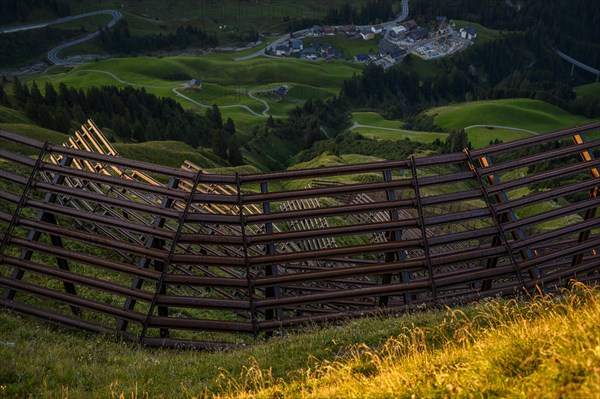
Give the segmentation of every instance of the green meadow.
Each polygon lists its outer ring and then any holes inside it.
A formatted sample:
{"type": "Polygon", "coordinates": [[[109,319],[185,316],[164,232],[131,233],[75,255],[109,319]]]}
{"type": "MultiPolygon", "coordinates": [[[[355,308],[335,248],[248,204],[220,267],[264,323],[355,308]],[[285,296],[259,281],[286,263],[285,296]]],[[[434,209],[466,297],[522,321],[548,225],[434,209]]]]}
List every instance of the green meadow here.
{"type": "Polygon", "coordinates": [[[492,125],[499,126],[498,128],[478,127],[467,129],[470,140],[474,147],[481,147],[489,144],[490,140],[500,139],[504,142],[532,136],[532,133],[515,130],[509,128],[517,128],[531,131],[539,134],[593,122],[594,121],[582,116],[574,115],[562,109],[542,101],[527,99],[508,99],[502,100],[477,101],[429,109],[426,113],[434,117],[435,124],[447,130],[457,130],[476,125],[492,125]]]}
{"type": "Polygon", "coordinates": [[[365,137],[378,140],[386,140],[395,141],[408,140],[426,143],[431,143],[437,139],[444,141],[448,135],[444,133],[426,132],[396,131],[385,130],[374,128],[357,128],[352,131],[358,133],[365,137]]]}
{"type": "Polygon", "coordinates": [[[600,82],[594,82],[592,83],[591,83],[575,87],[574,89],[577,95],[577,97],[586,97],[590,96],[596,97],[600,97],[600,82]]]}
{"type": "Polygon", "coordinates": [[[477,37],[474,41],[474,45],[480,45],[492,41],[501,36],[501,31],[489,28],[486,27],[477,23],[461,20],[453,20],[455,23],[455,30],[458,31],[465,26],[470,26],[476,29],[477,37]]]}
{"type": "Polygon", "coordinates": [[[461,129],[473,125],[483,124],[515,127],[530,130],[538,133],[542,133],[560,129],[580,124],[590,123],[592,121],[582,116],[573,115],[562,109],[542,101],[527,99],[507,99],[501,100],[477,101],[429,109],[426,113],[433,116],[436,124],[445,129],[461,129]]]}
{"type": "Polygon", "coordinates": [[[385,120],[379,113],[373,112],[352,112],[352,122],[366,126],[353,128],[352,131],[360,134],[365,137],[372,139],[383,140],[398,141],[406,139],[426,143],[430,143],[438,139],[443,141],[447,138],[447,133],[423,132],[405,130],[401,130],[404,124],[401,120],[385,120]]]}
{"type": "Polygon", "coordinates": [[[382,115],[376,112],[365,112],[353,112],[351,118],[352,116],[352,122],[362,125],[375,126],[380,127],[400,129],[405,125],[401,120],[390,120],[384,119],[382,115]]]}

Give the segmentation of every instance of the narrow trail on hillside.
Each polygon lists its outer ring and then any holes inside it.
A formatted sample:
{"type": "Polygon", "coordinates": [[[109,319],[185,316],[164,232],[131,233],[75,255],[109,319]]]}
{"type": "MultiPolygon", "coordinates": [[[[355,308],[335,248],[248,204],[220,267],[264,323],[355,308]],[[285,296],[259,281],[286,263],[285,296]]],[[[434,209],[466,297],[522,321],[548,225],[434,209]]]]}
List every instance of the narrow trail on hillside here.
{"type": "Polygon", "coordinates": [[[269,104],[265,101],[254,96],[254,90],[248,90],[247,95],[255,100],[260,102],[264,104],[265,108],[265,109],[262,113],[263,116],[269,116],[268,112],[270,109],[270,108],[269,104]]]}
{"type": "MultiPolygon", "coordinates": [[[[249,107],[243,104],[233,104],[229,105],[218,105],[218,109],[223,109],[230,108],[239,107],[245,110],[255,116],[259,117],[268,116],[264,114],[266,110],[261,114],[256,112],[249,107]]],[[[192,99],[189,97],[179,92],[178,90],[182,86],[177,86],[172,88],[172,92],[177,96],[182,98],[192,103],[204,108],[211,108],[212,105],[201,103],[192,99]]],[[[268,109],[268,104],[267,107],[268,109]]]]}

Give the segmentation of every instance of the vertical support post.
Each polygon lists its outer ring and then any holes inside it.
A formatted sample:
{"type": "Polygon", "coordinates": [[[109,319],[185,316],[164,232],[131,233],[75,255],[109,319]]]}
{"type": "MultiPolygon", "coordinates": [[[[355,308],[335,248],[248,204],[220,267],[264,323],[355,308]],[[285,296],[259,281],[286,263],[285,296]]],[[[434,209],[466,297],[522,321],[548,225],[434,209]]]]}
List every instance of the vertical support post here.
{"type": "MultiPolygon", "coordinates": [[[[397,250],[399,251],[387,252],[385,255],[385,262],[404,261],[406,258],[406,254],[404,250],[397,250]]],[[[388,241],[402,241],[402,230],[396,229],[386,234],[388,241]]],[[[396,195],[395,190],[391,189],[386,191],[386,199],[389,201],[396,201],[396,195]]],[[[384,181],[389,182],[393,180],[392,171],[388,169],[383,171],[383,175],[384,181]]],[[[395,209],[389,210],[389,216],[391,221],[399,221],[398,211],[395,209]]],[[[382,276],[382,285],[390,284],[392,280],[392,274],[389,273],[382,276]]],[[[389,302],[389,295],[380,296],[379,302],[379,306],[387,306],[389,302]]],[[[409,275],[407,271],[401,271],[400,274],[401,282],[406,283],[409,281],[409,275]]],[[[406,293],[403,295],[405,304],[408,304],[412,302],[412,293],[406,293]]]]}
{"type": "Polygon", "coordinates": [[[45,142],[32,169],[27,182],[24,188],[18,203],[17,204],[14,212],[6,231],[0,244],[0,256],[2,255],[9,240],[12,231],[20,215],[21,210],[25,203],[31,187],[35,179],[35,175],[36,175],[40,167],[48,145],[50,143],[45,142]]]}
{"type": "MultiPolygon", "coordinates": [[[[583,162],[590,162],[595,159],[592,151],[588,150],[584,150],[579,154],[583,162]]],[[[587,209],[584,216],[584,220],[588,220],[594,218],[596,215],[598,207],[587,209]]],[[[578,243],[581,243],[589,239],[592,230],[581,231],[578,237],[578,243]]],[[[589,193],[590,198],[597,198],[600,194],[600,180],[599,181],[599,185],[591,189],[589,193]]],[[[573,135],[573,140],[576,145],[581,145],[585,143],[584,137],[580,133],[573,135]]],[[[576,254],[572,259],[571,266],[579,265],[583,259],[583,254],[576,254]]],[[[600,179],[600,172],[598,168],[596,167],[590,169],[591,178],[600,179]]],[[[596,255],[596,249],[591,252],[596,255]]]]}
{"type": "MultiPolygon", "coordinates": [[[[265,312],[265,320],[273,320],[275,317],[278,321],[282,319],[282,308],[278,307],[276,310],[272,309],[267,309],[265,312]]],[[[279,298],[281,294],[279,285],[274,285],[265,289],[265,296],[268,298],[279,298]]],[[[276,264],[271,264],[266,266],[265,267],[265,276],[278,276],[278,269],[276,264]]],[[[270,256],[275,255],[275,246],[273,242],[269,242],[265,247],[265,254],[270,256]]],[[[265,222],[265,233],[269,235],[273,234],[273,226],[272,222],[265,222]]],[[[268,214],[271,212],[270,203],[266,201],[262,205],[264,214],[268,214]]],[[[261,193],[265,194],[268,193],[268,182],[261,182],[261,193]]],[[[267,337],[273,334],[268,332],[267,337]]]]}
{"type": "MultiPolygon", "coordinates": [[[[499,233],[494,238],[492,245],[496,242],[505,246],[509,259],[513,266],[519,282],[526,291],[526,286],[518,263],[508,242],[506,239],[506,234],[502,226],[502,215],[498,215],[492,206],[488,192],[483,182],[480,172],[476,167],[473,159],[468,149],[466,147],[464,150],[468,158],[469,167],[474,173],[483,195],[492,219],[499,233]]],[[[496,267],[497,263],[498,257],[490,258],[489,257],[486,269],[496,267]]],[[[485,291],[491,289],[491,280],[487,280],[482,283],[481,291],[485,291]]],[[[488,175],[488,181],[492,184],[499,182],[498,177],[495,175],[488,175]]],[[[502,192],[497,198],[500,196],[508,201],[506,193],[502,192]]],[[[490,162],[487,158],[485,162],[486,167],[490,166],[490,162]]]]}
{"type": "MultiPolygon", "coordinates": [[[[164,241],[153,236],[147,238],[145,245],[146,248],[154,248],[158,249],[164,247],[164,241]]],[[[166,220],[163,216],[156,216],[151,225],[156,228],[163,228],[166,220]]],[[[161,202],[160,208],[163,209],[171,208],[174,202],[171,197],[165,196],[161,202]]],[[[116,332],[124,332],[128,325],[128,321],[123,319],[118,319],[116,327],[116,332]]],[[[142,287],[144,280],[137,276],[132,279],[131,288],[138,290],[142,287]]],[[[123,308],[125,310],[133,310],[137,301],[133,298],[129,297],[125,301],[123,308]]],[[[138,262],[138,269],[147,269],[151,263],[150,259],[144,256],[138,262]]],[[[166,186],[170,189],[174,189],[178,187],[179,183],[179,179],[171,178],[166,186]]],[[[157,259],[155,262],[155,270],[162,271],[164,267],[164,262],[160,262],[161,268],[157,259]]],[[[164,312],[161,306],[159,308],[159,314],[164,312]]]]}
{"type": "Polygon", "coordinates": [[[248,291],[248,295],[250,307],[251,321],[253,329],[253,334],[255,338],[257,337],[259,332],[258,323],[256,316],[256,309],[254,301],[254,279],[251,274],[248,250],[248,243],[246,231],[246,220],[244,216],[244,206],[241,191],[241,180],[239,174],[236,172],[236,187],[238,199],[238,205],[239,219],[242,237],[244,262],[245,266],[248,291]]]}
{"type": "MultiPolygon", "coordinates": [[[[179,238],[181,234],[189,212],[190,207],[193,201],[202,173],[198,172],[195,177],[193,185],[188,195],[184,209],[180,218],[177,230],[172,240],[170,249],[164,261],[162,272],[156,285],[156,289],[139,337],[139,342],[143,343],[149,327],[152,316],[157,305],[158,296],[166,293],[164,284],[164,280],[169,268],[173,256],[176,250],[179,238]]],[[[161,337],[168,335],[168,330],[162,328],[160,332],[161,337]]],[[[159,316],[161,311],[159,305],[159,316]]]]}
{"type": "Polygon", "coordinates": [[[433,273],[433,270],[428,242],[426,227],[424,219],[424,215],[417,173],[418,173],[414,156],[413,154],[410,159],[412,170],[414,190],[416,199],[422,240],[423,240],[425,261],[427,265],[433,301],[437,304],[437,291],[435,285],[435,281],[433,273]]]}
{"type": "MultiPolygon", "coordinates": [[[[36,161],[13,216],[2,241],[0,244],[0,259],[11,235],[10,234],[15,225],[35,179],[35,176],[43,162],[43,158],[46,153],[49,142],[45,142],[36,161]]],[[[36,216],[36,221],[56,224],[56,219],[54,215],[41,209],[36,216]]],[[[13,280],[22,280],[24,276],[24,270],[15,267],[10,277],[13,280]]],[[[31,229],[27,237],[27,241],[38,241],[41,235],[39,230],[31,229]]],[[[33,255],[33,251],[25,248],[21,250],[20,260],[30,260],[33,255]]],[[[3,294],[2,299],[7,300],[13,300],[17,291],[13,289],[6,289],[3,294]]],[[[66,293],[77,295],[74,284],[69,282],[63,282],[66,293]]],[[[44,203],[52,203],[56,201],[58,194],[49,192],[45,194],[44,203]]],[[[52,245],[63,248],[61,237],[51,234],[50,236],[52,245]]],[[[63,270],[69,270],[68,262],[65,259],[56,257],[58,267],[63,270]]],[[[66,177],[60,174],[56,174],[52,180],[52,185],[60,185],[66,177]]],[[[67,167],[72,163],[72,158],[64,156],[60,162],[60,166],[67,167]]],[[[81,310],[75,306],[71,306],[71,311],[76,315],[81,314],[81,310]]]]}

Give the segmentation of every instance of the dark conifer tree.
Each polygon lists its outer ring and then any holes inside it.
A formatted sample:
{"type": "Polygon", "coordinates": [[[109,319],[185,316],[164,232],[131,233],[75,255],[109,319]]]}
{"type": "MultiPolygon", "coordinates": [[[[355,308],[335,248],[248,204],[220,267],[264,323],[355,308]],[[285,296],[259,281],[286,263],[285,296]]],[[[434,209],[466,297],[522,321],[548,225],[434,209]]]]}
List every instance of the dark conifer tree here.
{"type": "Polygon", "coordinates": [[[228,158],[229,163],[233,166],[238,166],[243,164],[243,159],[239,143],[235,134],[230,141],[228,148],[228,158]]]}
{"type": "Polygon", "coordinates": [[[236,130],[235,125],[232,119],[231,118],[227,118],[227,120],[223,128],[230,136],[234,134],[236,130]]]}
{"type": "Polygon", "coordinates": [[[219,157],[225,160],[227,159],[227,153],[228,147],[226,139],[221,128],[214,131],[212,142],[213,153],[219,157]]]}
{"type": "Polygon", "coordinates": [[[206,116],[211,123],[214,129],[220,129],[223,127],[223,123],[221,114],[219,108],[216,104],[212,104],[214,105],[206,111],[206,116]]]}

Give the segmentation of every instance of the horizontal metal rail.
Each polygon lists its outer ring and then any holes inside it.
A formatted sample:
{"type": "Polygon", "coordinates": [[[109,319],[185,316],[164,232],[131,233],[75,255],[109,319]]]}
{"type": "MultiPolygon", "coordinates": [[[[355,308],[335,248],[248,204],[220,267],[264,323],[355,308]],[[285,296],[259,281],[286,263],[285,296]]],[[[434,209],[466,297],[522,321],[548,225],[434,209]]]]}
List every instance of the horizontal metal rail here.
{"type": "Polygon", "coordinates": [[[369,314],[397,313],[416,306],[463,303],[486,296],[511,295],[543,285],[545,290],[558,289],[572,278],[593,285],[600,281],[600,240],[597,216],[600,162],[592,156],[600,149],[600,140],[584,142],[582,134],[600,129],[599,122],[462,153],[362,164],[235,176],[208,173],[190,162],[177,169],[122,158],[91,120],[65,146],[51,145],[10,132],[0,131],[0,140],[12,144],[0,150],[0,238],[0,306],[86,331],[115,334],[153,346],[217,349],[233,346],[224,334],[272,335],[275,330],[369,314]],[[523,177],[524,168],[535,166],[535,172],[523,177]],[[39,151],[37,159],[27,156],[33,151],[39,151]]]}

